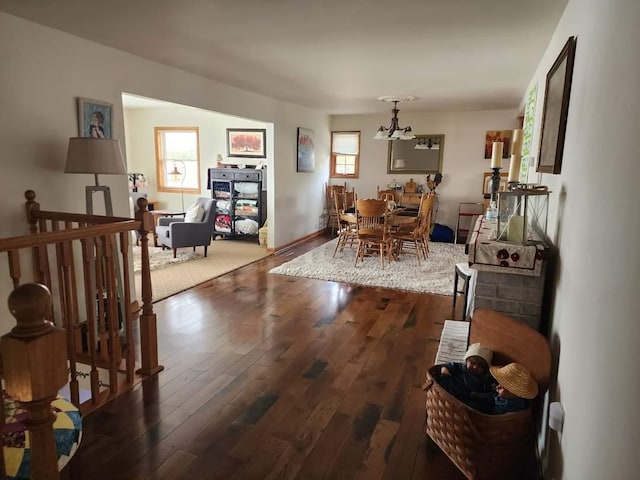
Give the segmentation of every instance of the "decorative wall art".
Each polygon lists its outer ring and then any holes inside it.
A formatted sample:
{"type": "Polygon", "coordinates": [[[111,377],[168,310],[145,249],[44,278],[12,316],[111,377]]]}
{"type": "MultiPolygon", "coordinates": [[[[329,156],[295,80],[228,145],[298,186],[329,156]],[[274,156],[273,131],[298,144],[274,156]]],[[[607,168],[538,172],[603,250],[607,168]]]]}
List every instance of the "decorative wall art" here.
{"type": "Polygon", "coordinates": [[[258,158],[266,158],[266,129],[241,129],[227,128],[227,157],[258,158]]]}
{"type": "Polygon", "coordinates": [[[502,158],[507,160],[510,156],[511,144],[511,140],[512,130],[499,130],[497,131],[487,131],[486,134],[485,142],[484,159],[491,159],[492,155],[493,142],[503,142],[503,149],[502,158]]]}
{"type": "Polygon", "coordinates": [[[523,135],[522,158],[519,181],[522,183],[528,183],[529,167],[533,167],[533,133],[535,121],[535,112],[537,93],[537,85],[534,85],[528,93],[525,108],[523,124],[523,135]]]}
{"type": "Polygon", "coordinates": [[[562,161],[571,86],[576,44],[576,37],[569,37],[558,57],[547,74],[546,81],[539,154],[538,159],[537,172],[557,174],[561,172],[562,161]]]}
{"type": "Polygon", "coordinates": [[[297,132],[297,172],[313,172],[315,164],[314,139],[314,134],[312,130],[298,127],[297,132]]]}
{"type": "Polygon", "coordinates": [[[84,98],[78,98],[78,132],[80,137],[101,138],[112,138],[112,104],[96,100],[84,98]]]}

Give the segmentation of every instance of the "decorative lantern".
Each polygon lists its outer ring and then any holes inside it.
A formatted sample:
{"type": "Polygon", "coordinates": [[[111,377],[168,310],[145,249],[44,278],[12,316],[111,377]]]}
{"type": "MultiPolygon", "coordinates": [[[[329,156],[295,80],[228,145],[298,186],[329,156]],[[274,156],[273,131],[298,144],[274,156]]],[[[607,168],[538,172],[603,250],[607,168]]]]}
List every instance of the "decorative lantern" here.
{"type": "Polygon", "coordinates": [[[497,191],[498,204],[497,240],[522,245],[528,245],[545,244],[547,240],[547,225],[549,192],[546,186],[530,185],[521,184],[508,191],[497,191]]]}

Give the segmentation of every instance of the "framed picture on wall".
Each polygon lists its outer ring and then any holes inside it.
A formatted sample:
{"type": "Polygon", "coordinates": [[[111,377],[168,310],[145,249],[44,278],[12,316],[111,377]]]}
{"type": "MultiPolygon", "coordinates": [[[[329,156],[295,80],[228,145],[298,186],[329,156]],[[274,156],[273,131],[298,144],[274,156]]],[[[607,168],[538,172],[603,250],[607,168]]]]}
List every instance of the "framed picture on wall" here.
{"type": "Polygon", "coordinates": [[[503,142],[503,151],[502,158],[507,160],[510,156],[511,142],[512,130],[493,130],[491,131],[486,131],[485,142],[484,158],[489,160],[492,156],[493,142],[503,142]]]}
{"type": "Polygon", "coordinates": [[[575,53],[576,37],[570,37],[546,76],[546,82],[538,163],[536,171],[544,173],[559,174],[561,170],[565,136],[568,111],[572,79],[572,75],[575,53]]]}
{"type": "Polygon", "coordinates": [[[297,128],[297,172],[313,172],[315,165],[314,136],[314,132],[311,130],[303,128],[297,128]]]}
{"type": "Polygon", "coordinates": [[[266,129],[243,129],[227,128],[227,157],[258,158],[266,158],[266,129]]]}
{"type": "Polygon", "coordinates": [[[80,137],[101,138],[112,138],[112,104],[96,100],[84,98],[78,98],[78,133],[80,137]]]}

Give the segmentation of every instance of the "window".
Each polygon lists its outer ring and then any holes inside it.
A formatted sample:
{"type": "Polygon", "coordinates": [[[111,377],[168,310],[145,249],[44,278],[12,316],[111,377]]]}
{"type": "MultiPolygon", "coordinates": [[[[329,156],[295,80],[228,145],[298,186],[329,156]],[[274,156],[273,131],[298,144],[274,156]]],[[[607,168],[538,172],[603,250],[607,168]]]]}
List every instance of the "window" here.
{"type": "Polygon", "coordinates": [[[161,192],[183,192],[200,193],[199,131],[198,127],[155,127],[156,164],[157,172],[157,189],[161,192]]]}
{"type": "Polygon", "coordinates": [[[360,132],[331,132],[331,178],[359,178],[359,160],[360,132]]]}

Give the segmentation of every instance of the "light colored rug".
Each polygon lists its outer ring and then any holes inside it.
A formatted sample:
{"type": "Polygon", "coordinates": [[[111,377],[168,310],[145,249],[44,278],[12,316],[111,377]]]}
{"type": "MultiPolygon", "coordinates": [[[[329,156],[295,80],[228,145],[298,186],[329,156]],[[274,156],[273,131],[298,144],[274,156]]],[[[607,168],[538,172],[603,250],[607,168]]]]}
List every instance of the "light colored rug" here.
{"type": "MultiPolygon", "coordinates": [[[[226,240],[213,240],[208,249],[207,257],[203,257],[203,247],[197,247],[196,252],[200,257],[181,262],[151,272],[153,298],[154,302],[163,299],[172,295],[261,259],[269,255],[265,247],[261,246],[256,242],[226,240]]],[[[141,276],[138,271],[134,276],[135,286],[138,300],[141,304],[141,276]]],[[[193,253],[191,248],[178,249],[178,254],[183,253],[193,253]]]]}
{"type": "MultiPolygon", "coordinates": [[[[195,253],[191,248],[179,249],[175,258],[173,258],[173,250],[164,250],[160,247],[149,247],[150,265],[150,270],[153,271],[157,270],[179,263],[200,258],[203,258],[203,250],[200,246],[195,253]]],[[[134,273],[137,273],[141,271],[141,249],[137,246],[133,246],[133,253],[134,273]]]]}
{"type": "Polygon", "coordinates": [[[355,248],[346,249],[332,258],[337,239],[334,239],[292,260],[272,269],[270,273],[304,277],[346,283],[448,295],[452,295],[455,263],[467,261],[467,257],[464,253],[464,245],[433,242],[429,244],[430,254],[426,261],[422,260],[419,267],[414,253],[406,253],[400,256],[400,260],[389,263],[385,262],[385,268],[381,269],[379,256],[366,257],[364,262],[354,266],[355,258],[355,248]]]}

